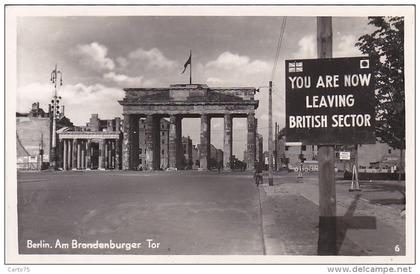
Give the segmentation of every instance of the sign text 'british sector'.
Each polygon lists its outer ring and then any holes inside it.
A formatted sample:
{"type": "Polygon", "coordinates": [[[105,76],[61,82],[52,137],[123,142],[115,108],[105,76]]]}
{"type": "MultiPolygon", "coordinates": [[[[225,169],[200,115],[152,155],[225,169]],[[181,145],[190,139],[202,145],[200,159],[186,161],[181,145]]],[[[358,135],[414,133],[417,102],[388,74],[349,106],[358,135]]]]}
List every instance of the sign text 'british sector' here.
{"type": "Polygon", "coordinates": [[[354,57],[352,58],[340,58],[318,59],[286,60],[286,113],[287,137],[288,141],[298,141],[308,144],[353,144],[375,143],[374,129],[375,119],[374,78],[369,57],[354,57]]]}

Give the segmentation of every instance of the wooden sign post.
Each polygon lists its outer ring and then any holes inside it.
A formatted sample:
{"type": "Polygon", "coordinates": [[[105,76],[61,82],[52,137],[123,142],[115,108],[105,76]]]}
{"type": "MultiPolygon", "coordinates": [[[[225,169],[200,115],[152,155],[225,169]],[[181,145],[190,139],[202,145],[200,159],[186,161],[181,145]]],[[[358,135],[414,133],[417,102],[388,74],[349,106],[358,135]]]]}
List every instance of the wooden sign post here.
{"type": "Polygon", "coordinates": [[[336,240],[336,201],[335,178],[335,145],[344,144],[358,144],[375,143],[375,116],[374,79],[370,57],[332,58],[332,17],[317,17],[317,37],[318,59],[302,59],[286,60],[286,137],[288,142],[300,142],[304,145],[318,145],[319,191],[319,230],[318,255],[336,255],[337,251],[336,240]]]}
{"type": "MultiPolygon", "coordinates": [[[[318,151],[319,183],[319,227],[318,250],[318,255],[337,255],[336,240],[336,201],[335,178],[335,150],[333,145],[320,145],[318,151]]],[[[317,17],[317,42],[318,58],[332,58],[332,17],[317,17]]]]}

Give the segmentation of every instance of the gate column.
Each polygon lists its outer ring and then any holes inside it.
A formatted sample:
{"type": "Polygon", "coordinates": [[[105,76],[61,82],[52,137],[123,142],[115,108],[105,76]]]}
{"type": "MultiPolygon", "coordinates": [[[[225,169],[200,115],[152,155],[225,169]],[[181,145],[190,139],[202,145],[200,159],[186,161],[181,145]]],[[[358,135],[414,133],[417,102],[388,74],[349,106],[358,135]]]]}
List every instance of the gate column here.
{"type": "Polygon", "coordinates": [[[176,126],[176,122],[177,118],[174,114],[170,116],[169,135],[169,150],[168,155],[169,169],[176,170],[177,166],[177,141],[176,126]]]}
{"type": "Polygon", "coordinates": [[[67,140],[65,139],[63,139],[63,169],[64,171],[67,170],[67,140]]]}
{"type": "Polygon", "coordinates": [[[81,144],[82,140],[79,140],[77,144],[77,168],[78,170],[81,169],[81,144]]]}
{"type": "Polygon", "coordinates": [[[120,148],[121,144],[120,143],[120,139],[118,139],[116,140],[115,155],[115,168],[117,169],[121,169],[120,164],[121,160],[120,159],[120,148]]]}
{"type": "Polygon", "coordinates": [[[160,120],[161,122],[161,117],[157,115],[153,115],[153,126],[152,130],[153,136],[152,135],[153,143],[153,149],[154,153],[153,164],[153,170],[159,170],[161,167],[161,145],[160,147],[161,141],[161,137],[160,133],[161,125],[160,120]]]}
{"type": "Polygon", "coordinates": [[[109,164],[108,166],[109,162],[108,160],[109,158],[109,140],[105,140],[104,158],[104,167],[105,169],[109,169],[109,164]]]}
{"type": "Polygon", "coordinates": [[[91,141],[89,138],[86,143],[86,169],[89,170],[91,169],[91,141]]]}
{"type": "Polygon", "coordinates": [[[224,151],[223,155],[224,169],[227,170],[231,170],[231,162],[230,164],[232,157],[232,116],[229,114],[225,114],[224,119],[224,151]]]}
{"type": "Polygon", "coordinates": [[[117,140],[111,140],[111,156],[110,165],[112,169],[116,169],[115,164],[115,141],[117,140]]]}
{"type": "Polygon", "coordinates": [[[123,170],[127,170],[131,169],[130,161],[131,147],[131,140],[132,138],[130,132],[131,132],[130,123],[130,115],[126,114],[123,114],[124,118],[123,119],[123,132],[122,153],[122,168],[123,170]]]}
{"type": "Polygon", "coordinates": [[[72,170],[76,170],[77,168],[77,139],[73,139],[72,146],[72,170]]]}
{"type": "Polygon", "coordinates": [[[81,143],[81,169],[86,169],[86,154],[85,150],[86,146],[86,140],[82,140],[81,143]]]}
{"type": "Polygon", "coordinates": [[[105,141],[106,140],[102,139],[100,140],[99,141],[99,149],[98,166],[98,170],[102,170],[106,169],[104,167],[105,149],[105,141]]]}
{"type": "Polygon", "coordinates": [[[184,168],[183,163],[184,156],[183,152],[182,133],[182,118],[179,116],[177,116],[176,123],[176,146],[177,144],[176,153],[176,165],[177,169],[182,169],[184,168]]]}
{"type": "Polygon", "coordinates": [[[154,156],[153,137],[153,116],[148,114],[145,120],[145,131],[146,151],[146,166],[145,164],[146,170],[151,170],[153,169],[153,165],[155,154],[154,156]]]}
{"type": "Polygon", "coordinates": [[[72,161],[71,163],[72,157],[72,142],[69,138],[69,140],[66,140],[67,144],[67,170],[71,170],[72,168],[72,161]]]}
{"type": "Polygon", "coordinates": [[[133,169],[137,169],[139,159],[138,155],[139,143],[139,119],[138,115],[132,115],[124,114],[123,129],[122,157],[122,169],[124,170],[133,169]]]}
{"type": "Polygon", "coordinates": [[[247,136],[247,170],[253,171],[255,167],[255,163],[256,145],[256,137],[255,114],[253,113],[249,113],[247,119],[247,131],[248,129],[247,136]]]}
{"type": "Polygon", "coordinates": [[[156,170],[160,168],[160,153],[159,155],[160,149],[160,119],[153,115],[147,115],[145,123],[145,128],[146,150],[146,170],[156,170]]]}
{"type": "Polygon", "coordinates": [[[199,170],[208,170],[208,167],[210,155],[210,119],[207,114],[202,114],[201,117],[201,123],[200,144],[200,151],[199,149],[200,166],[199,170]]]}
{"type": "Polygon", "coordinates": [[[131,139],[132,137],[131,144],[131,163],[132,169],[133,169],[137,170],[139,163],[139,119],[140,119],[139,115],[132,115],[130,125],[131,123],[131,139]]]}

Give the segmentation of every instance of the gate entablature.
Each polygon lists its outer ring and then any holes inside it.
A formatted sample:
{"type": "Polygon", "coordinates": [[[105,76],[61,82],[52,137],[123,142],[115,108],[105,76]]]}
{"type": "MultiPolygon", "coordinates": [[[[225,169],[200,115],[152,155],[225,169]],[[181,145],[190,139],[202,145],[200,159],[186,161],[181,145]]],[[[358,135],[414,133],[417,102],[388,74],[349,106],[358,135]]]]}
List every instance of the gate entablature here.
{"type": "Polygon", "coordinates": [[[208,114],[214,116],[222,116],[225,114],[232,114],[236,117],[245,117],[252,112],[258,107],[258,101],[253,99],[256,89],[251,87],[241,88],[210,88],[206,85],[192,84],[194,85],[172,85],[168,88],[128,88],[124,89],[126,93],[125,98],[119,102],[123,107],[123,114],[138,114],[142,115],[153,114],[165,114],[169,115],[174,114],[183,114],[190,117],[195,116],[200,117],[201,114],[208,114]]]}

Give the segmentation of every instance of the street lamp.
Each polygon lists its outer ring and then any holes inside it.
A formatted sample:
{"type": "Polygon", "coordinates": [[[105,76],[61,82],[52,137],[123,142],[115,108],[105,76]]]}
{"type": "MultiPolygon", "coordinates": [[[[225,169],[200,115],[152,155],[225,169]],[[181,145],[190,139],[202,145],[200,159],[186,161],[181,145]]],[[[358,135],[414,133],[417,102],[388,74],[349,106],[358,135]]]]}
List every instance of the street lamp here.
{"type": "Polygon", "coordinates": [[[62,77],[62,72],[57,69],[57,65],[56,63],[54,70],[52,71],[50,81],[53,83],[54,87],[54,95],[51,101],[52,105],[52,109],[50,115],[52,115],[52,123],[53,121],[52,130],[51,155],[51,160],[50,158],[51,166],[51,167],[55,169],[57,168],[56,161],[56,128],[57,118],[59,118],[60,113],[59,108],[59,104],[61,97],[57,95],[58,88],[57,84],[59,83],[59,86],[62,86],[63,82],[62,77]]]}
{"type": "Polygon", "coordinates": [[[268,134],[269,158],[269,179],[268,177],[269,186],[273,186],[273,139],[273,132],[272,113],[272,81],[269,81],[269,125],[268,134]]]}

